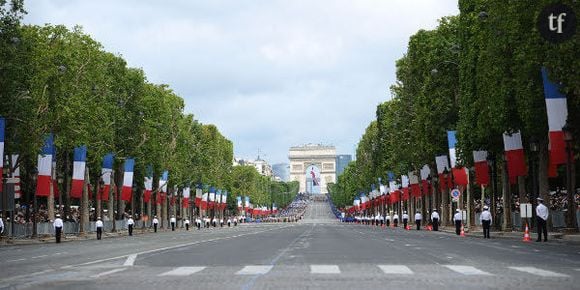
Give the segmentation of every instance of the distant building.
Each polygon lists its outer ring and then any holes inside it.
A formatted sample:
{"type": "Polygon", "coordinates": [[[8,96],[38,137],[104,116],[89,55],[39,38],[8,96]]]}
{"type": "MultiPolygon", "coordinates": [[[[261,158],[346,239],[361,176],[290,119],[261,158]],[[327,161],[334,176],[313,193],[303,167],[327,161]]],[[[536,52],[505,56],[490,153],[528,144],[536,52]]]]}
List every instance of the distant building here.
{"type": "Polygon", "coordinates": [[[260,175],[271,177],[273,178],[273,173],[272,168],[268,163],[267,161],[263,160],[262,160],[259,155],[256,160],[246,160],[239,158],[234,158],[233,162],[233,166],[253,166],[257,171],[260,175]]]}
{"type": "Polygon", "coordinates": [[[275,177],[277,181],[282,181],[286,182],[289,181],[290,177],[290,165],[287,163],[278,163],[272,165],[272,169],[274,176],[275,177]]]}
{"type": "Polygon", "coordinates": [[[352,160],[352,156],[348,154],[343,154],[341,155],[337,155],[336,160],[336,172],[337,176],[339,176],[343,173],[345,169],[352,160]]]}

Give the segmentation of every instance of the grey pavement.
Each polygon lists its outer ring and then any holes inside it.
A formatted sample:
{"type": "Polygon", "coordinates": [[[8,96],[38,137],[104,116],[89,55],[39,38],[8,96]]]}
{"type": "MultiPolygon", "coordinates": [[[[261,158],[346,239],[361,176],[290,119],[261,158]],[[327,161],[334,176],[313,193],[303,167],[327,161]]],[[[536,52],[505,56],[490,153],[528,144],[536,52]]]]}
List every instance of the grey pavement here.
{"type": "Polygon", "coordinates": [[[163,287],[174,289],[345,289],[364,288],[385,289],[398,287],[409,289],[436,287],[443,289],[580,289],[580,245],[566,242],[526,243],[512,239],[496,239],[486,240],[469,236],[464,238],[446,233],[397,229],[338,223],[327,214],[326,204],[314,203],[307,209],[304,220],[299,223],[252,224],[231,228],[170,232],[115,238],[99,241],[80,241],[67,243],[1,247],[0,288],[14,289],[159,289],[163,287]]]}

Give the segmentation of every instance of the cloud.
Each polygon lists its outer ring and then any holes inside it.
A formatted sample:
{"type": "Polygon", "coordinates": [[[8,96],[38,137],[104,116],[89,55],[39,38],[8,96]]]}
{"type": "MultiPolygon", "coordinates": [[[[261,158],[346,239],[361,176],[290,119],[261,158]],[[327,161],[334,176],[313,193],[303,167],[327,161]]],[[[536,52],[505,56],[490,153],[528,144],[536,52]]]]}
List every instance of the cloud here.
{"type": "Polygon", "coordinates": [[[307,143],[333,143],[341,153],[352,153],[365,128],[374,117],[377,104],[390,98],[388,88],[395,80],[395,61],[405,53],[408,37],[418,30],[436,27],[438,18],[458,13],[456,1],[428,0],[344,1],[174,1],[167,3],[156,1],[71,1],[45,0],[29,5],[25,22],[39,24],[48,23],[83,26],[86,32],[102,43],[108,51],[122,54],[131,66],[142,67],[151,82],[168,84],[185,99],[187,111],[205,123],[214,123],[234,143],[236,156],[253,158],[261,151],[271,163],[286,162],[289,146],[307,143]]]}

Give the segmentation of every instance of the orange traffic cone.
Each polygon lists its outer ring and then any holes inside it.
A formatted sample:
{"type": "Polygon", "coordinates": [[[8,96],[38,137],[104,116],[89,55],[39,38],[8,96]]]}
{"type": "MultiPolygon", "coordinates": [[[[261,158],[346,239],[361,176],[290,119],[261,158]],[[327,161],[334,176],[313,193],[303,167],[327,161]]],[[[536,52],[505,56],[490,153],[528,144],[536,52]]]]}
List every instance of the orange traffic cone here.
{"type": "Polygon", "coordinates": [[[410,230],[410,225],[408,225],[404,228],[407,230],[410,230]]]}
{"type": "Polygon", "coordinates": [[[465,237],[465,233],[463,225],[462,224],[461,229],[460,236],[463,237],[465,237]]]}
{"type": "Polygon", "coordinates": [[[526,223],[525,231],[524,233],[523,242],[529,242],[531,241],[528,227],[528,224],[526,223]]]}

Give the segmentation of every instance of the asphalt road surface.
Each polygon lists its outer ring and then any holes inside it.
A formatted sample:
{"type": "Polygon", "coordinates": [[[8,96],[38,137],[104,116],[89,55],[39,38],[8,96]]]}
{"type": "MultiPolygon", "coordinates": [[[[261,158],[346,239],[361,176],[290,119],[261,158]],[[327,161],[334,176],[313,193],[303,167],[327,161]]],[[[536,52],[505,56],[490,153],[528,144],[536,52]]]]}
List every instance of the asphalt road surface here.
{"type": "Polygon", "coordinates": [[[446,233],[384,228],[340,223],[333,220],[325,203],[312,203],[305,215],[305,220],[294,224],[251,224],[228,228],[153,233],[126,237],[52,244],[0,247],[0,289],[240,289],[422,289],[434,287],[440,289],[580,289],[580,245],[554,241],[546,243],[527,243],[506,239],[486,240],[474,237],[460,237],[446,233]]]}

